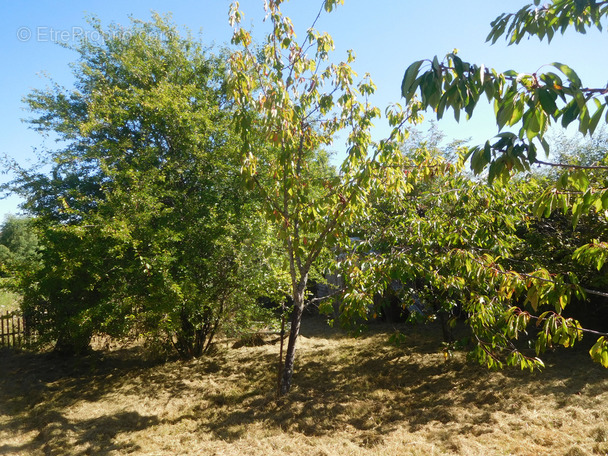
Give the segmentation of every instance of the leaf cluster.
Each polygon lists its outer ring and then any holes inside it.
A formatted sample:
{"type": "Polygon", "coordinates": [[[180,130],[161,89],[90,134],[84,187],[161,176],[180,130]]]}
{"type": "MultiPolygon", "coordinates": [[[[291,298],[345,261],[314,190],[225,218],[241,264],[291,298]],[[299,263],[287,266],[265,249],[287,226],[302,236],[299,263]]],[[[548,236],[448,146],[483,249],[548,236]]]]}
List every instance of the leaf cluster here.
{"type": "Polygon", "coordinates": [[[515,13],[503,13],[491,23],[492,29],[486,40],[495,43],[503,34],[509,44],[518,44],[525,37],[536,36],[542,41],[545,37],[549,43],[556,33],[564,34],[567,29],[572,27],[579,33],[586,33],[588,28],[595,27],[602,32],[602,21],[608,12],[608,2],[593,0],[558,0],[541,6],[541,0],[534,0],[534,4],[526,5],[515,13]]]}

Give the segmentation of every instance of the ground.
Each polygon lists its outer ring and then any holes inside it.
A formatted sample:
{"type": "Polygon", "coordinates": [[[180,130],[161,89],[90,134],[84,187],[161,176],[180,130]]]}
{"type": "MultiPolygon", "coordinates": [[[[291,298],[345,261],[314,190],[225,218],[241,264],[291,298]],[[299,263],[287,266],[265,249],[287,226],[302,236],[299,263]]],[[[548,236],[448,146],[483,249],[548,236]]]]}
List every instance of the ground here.
{"type": "MultiPolygon", "coordinates": [[[[0,289],[0,314],[4,314],[6,312],[17,310],[19,306],[19,298],[17,294],[0,289]]],[[[2,280],[0,277],[0,285],[2,280]]]]}
{"type": "Polygon", "coordinates": [[[557,455],[569,456],[608,454],[608,371],[591,362],[584,347],[547,354],[545,371],[531,374],[514,370],[491,372],[466,361],[463,353],[446,362],[440,350],[440,330],[434,326],[407,330],[406,344],[398,347],[386,343],[394,328],[389,325],[375,325],[363,336],[355,340],[311,317],[304,320],[292,393],[282,400],[275,397],[278,344],[274,343],[253,347],[232,348],[233,341],[221,342],[212,356],[197,360],[160,362],[144,358],[139,347],[107,347],[84,358],[64,360],[51,355],[0,350],[0,455],[249,455],[253,456],[294,455],[557,455]]]}

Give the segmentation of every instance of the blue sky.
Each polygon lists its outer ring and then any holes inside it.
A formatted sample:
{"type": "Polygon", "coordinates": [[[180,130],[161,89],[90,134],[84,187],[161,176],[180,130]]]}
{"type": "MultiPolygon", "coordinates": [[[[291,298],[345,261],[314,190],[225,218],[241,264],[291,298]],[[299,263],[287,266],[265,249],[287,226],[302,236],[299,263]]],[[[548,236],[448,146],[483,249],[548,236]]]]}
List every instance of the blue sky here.
{"type": "MultiPolygon", "coordinates": [[[[390,103],[400,102],[400,84],[406,67],[415,60],[442,56],[457,48],[462,59],[502,70],[513,69],[523,72],[534,72],[543,64],[559,61],[573,67],[587,86],[604,87],[608,80],[608,33],[591,32],[584,36],[571,33],[556,37],[550,45],[527,39],[521,45],[508,47],[503,41],[491,46],[485,42],[491,20],[503,12],[513,12],[531,1],[470,0],[457,2],[450,0],[346,0],[344,5],[331,14],[323,16],[317,28],[332,35],[336,44],[335,59],[344,59],[348,49],[353,49],[358,57],[354,66],[359,75],[369,72],[379,89],[373,101],[383,110],[390,103]]],[[[96,15],[104,25],[111,22],[129,24],[129,17],[148,20],[152,11],[172,14],[175,23],[201,35],[205,43],[225,44],[230,40],[231,32],[227,18],[230,0],[180,0],[171,2],[154,0],[54,1],[35,0],[10,2],[3,0],[0,18],[0,58],[4,63],[0,75],[0,126],[0,155],[7,155],[25,166],[34,160],[36,149],[40,152],[54,147],[53,142],[30,130],[22,119],[29,117],[21,100],[31,89],[48,87],[50,79],[69,88],[72,82],[70,63],[76,59],[76,54],[56,43],[72,44],[77,35],[90,32],[85,19],[87,15],[96,15]]],[[[458,124],[448,119],[439,123],[439,127],[451,138],[471,138],[476,144],[497,133],[490,107],[475,113],[472,121],[458,124]]],[[[322,0],[290,0],[283,9],[292,18],[297,30],[306,30],[316,15],[322,0]]],[[[262,0],[240,0],[241,8],[246,14],[245,24],[253,24],[255,37],[261,38],[264,30],[262,0]]],[[[14,198],[0,200],[0,220],[8,213],[18,213],[18,200],[14,198]]],[[[379,138],[387,131],[381,121],[374,134],[379,138]]],[[[0,174],[0,183],[9,177],[0,174]]],[[[340,152],[341,145],[335,144],[336,151],[340,152]]]]}

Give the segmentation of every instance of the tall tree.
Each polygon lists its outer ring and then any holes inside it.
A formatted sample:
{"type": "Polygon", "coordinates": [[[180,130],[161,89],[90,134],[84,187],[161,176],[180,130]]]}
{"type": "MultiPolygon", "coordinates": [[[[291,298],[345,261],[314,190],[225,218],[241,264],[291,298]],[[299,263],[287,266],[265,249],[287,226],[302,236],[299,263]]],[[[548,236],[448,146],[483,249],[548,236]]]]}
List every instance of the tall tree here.
{"type": "Polygon", "coordinates": [[[219,326],[235,314],[259,313],[254,300],[263,289],[277,287],[270,259],[251,246],[271,242],[272,234],[266,222],[257,215],[259,204],[253,196],[243,191],[240,173],[239,140],[231,126],[232,108],[226,93],[225,55],[215,55],[189,36],[182,38],[179,30],[166,19],[156,15],[151,22],[133,21],[129,29],[114,24],[105,30],[95,18],[90,23],[104,39],[100,42],[82,41],[75,48],[81,58],[74,68],[76,87],[70,91],[57,86],[30,94],[25,100],[34,116],[29,123],[37,130],[59,136],[63,149],[47,151],[53,165],[50,173],[21,171],[21,177],[13,186],[26,197],[25,209],[35,216],[42,233],[43,268],[25,284],[24,309],[48,340],[58,340],[57,348],[70,353],[84,350],[95,331],[118,333],[133,329],[171,344],[182,356],[198,356],[209,347],[219,326]]]}

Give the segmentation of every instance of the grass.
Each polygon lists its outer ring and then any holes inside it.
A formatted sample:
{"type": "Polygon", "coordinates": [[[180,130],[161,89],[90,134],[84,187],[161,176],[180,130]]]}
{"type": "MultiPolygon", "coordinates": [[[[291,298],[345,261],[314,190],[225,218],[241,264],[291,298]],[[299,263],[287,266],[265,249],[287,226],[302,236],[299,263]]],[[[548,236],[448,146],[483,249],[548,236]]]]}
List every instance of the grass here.
{"type": "Polygon", "coordinates": [[[18,310],[19,306],[19,297],[17,294],[4,290],[0,289],[0,314],[9,311],[13,311],[18,310]]]}
{"type": "Polygon", "coordinates": [[[491,372],[467,362],[461,353],[446,363],[439,351],[440,329],[433,327],[408,330],[407,346],[395,347],[385,344],[392,327],[377,325],[363,338],[351,339],[323,324],[317,317],[304,320],[292,393],[279,401],[274,394],[276,383],[277,344],[235,348],[224,341],[212,356],[199,360],[159,363],[145,359],[137,347],[113,347],[79,359],[59,359],[50,354],[0,351],[0,455],[271,455],[390,455],[608,455],[608,371],[590,361],[583,347],[551,354],[546,358],[548,366],[541,374],[510,370],[491,372]]]}

